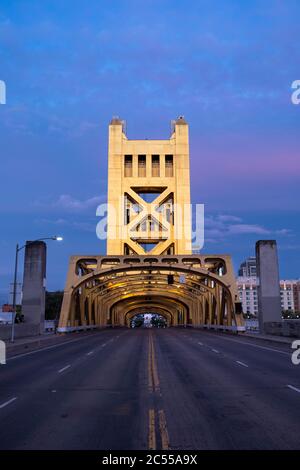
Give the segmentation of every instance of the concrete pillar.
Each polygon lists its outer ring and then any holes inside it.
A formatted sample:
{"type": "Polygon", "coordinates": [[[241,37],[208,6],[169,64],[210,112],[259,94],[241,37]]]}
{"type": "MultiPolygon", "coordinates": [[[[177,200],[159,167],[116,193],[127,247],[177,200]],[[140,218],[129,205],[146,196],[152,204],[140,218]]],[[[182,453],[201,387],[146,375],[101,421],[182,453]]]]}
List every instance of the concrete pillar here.
{"type": "Polygon", "coordinates": [[[24,315],[24,319],[27,325],[32,325],[32,334],[44,334],[45,308],[45,291],[46,269],[46,244],[40,240],[35,242],[27,242],[25,249],[23,284],[22,312],[24,315]]]}
{"type": "Polygon", "coordinates": [[[264,324],[267,322],[282,322],[281,309],[279,276],[277,248],[276,240],[261,240],[256,242],[256,259],[258,283],[258,300],[259,322],[260,331],[264,333],[265,329],[264,324]]]}

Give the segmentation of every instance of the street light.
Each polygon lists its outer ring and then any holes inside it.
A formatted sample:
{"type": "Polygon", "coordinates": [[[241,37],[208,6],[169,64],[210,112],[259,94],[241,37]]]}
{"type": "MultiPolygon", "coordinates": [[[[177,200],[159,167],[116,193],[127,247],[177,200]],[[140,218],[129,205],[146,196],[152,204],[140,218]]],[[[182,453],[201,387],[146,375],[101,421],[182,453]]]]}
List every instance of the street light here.
{"type": "Polygon", "coordinates": [[[51,237],[45,237],[37,239],[36,240],[27,242],[26,244],[20,247],[19,246],[18,244],[16,245],[15,262],[14,278],[13,287],[13,306],[12,321],[11,342],[15,341],[14,340],[14,327],[16,311],[16,293],[17,279],[18,261],[18,257],[19,251],[20,251],[27,246],[39,241],[50,240],[58,241],[62,241],[64,237],[58,236],[53,236],[51,237]]]}

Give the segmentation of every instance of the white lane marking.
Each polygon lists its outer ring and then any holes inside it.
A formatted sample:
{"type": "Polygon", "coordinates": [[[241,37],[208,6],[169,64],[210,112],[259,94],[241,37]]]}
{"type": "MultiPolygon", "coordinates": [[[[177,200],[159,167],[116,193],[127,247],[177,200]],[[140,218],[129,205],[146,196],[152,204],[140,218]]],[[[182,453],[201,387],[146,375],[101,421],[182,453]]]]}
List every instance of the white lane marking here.
{"type": "Polygon", "coordinates": [[[291,385],[287,385],[287,387],[299,393],[300,393],[300,389],[295,387],[291,385]]]}
{"type": "MultiPolygon", "coordinates": [[[[48,347],[38,348],[34,350],[29,352],[16,355],[8,358],[7,361],[8,361],[20,358],[37,353],[57,348],[58,347],[68,344],[92,338],[91,337],[90,335],[87,335],[82,338],[79,338],[74,340],[64,341],[58,344],[53,345],[48,347]]],[[[96,336],[101,335],[102,331],[98,333],[95,333],[96,336]]]]}
{"type": "Polygon", "coordinates": [[[203,343],[202,342],[198,342],[199,345],[203,346],[203,343]]]}
{"type": "Polygon", "coordinates": [[[102,347],[105,347],[107,343],[103,343],[105,344],[102,344],[102,347]]]}
{"type": "Polygon", "coordinates": [[[236,363],[244,367],[250,367],[248,365],[243,362],[239,361],[236,361],[236,363]]]}
{"type": "Polygon", "coordinates": [[[93,354],[93,351],[91,351],[86,354],[88,356],[89,356],[93,354]]]}
{"type": "Polygon", "coordinates": [[[56,390],[53,390],[50,392],[55,393],[56,393],[56,390]]]}
{"type": "Polygon", "coordinates": [[[219,351],[215,349],[212,349],[212,351],[218,354],[219,354],[219,351]]]}
{"type": "Polygon", "coordinates": [[[4,408],[5,407],[16,400],[17,400],[17,397],[13,397],[13,398],[7,401],[0,405],[0,409],[4,408]]]}
{"type": "Polygon", "coordinates": [[[68,365],[64,367],[57,372],[60,373],[61,373],[67,369],[71,367],[71,365],[68,365]]]}
{"type": "Polygon", "coordinates": [[[243,345],[248,346],[256,347],[257,348],[271,351],[276,352],[290,356],[290,354],[289,352],[281,351],[276,349],[263,346],[260,346],[256,344],[253,344],[247,341],[243,341],[235,340],[228,338],[226,338],[221,335],[218,335],[216,336],[222,340],[232,341],[231,342],[243,344],[243,345]]]}

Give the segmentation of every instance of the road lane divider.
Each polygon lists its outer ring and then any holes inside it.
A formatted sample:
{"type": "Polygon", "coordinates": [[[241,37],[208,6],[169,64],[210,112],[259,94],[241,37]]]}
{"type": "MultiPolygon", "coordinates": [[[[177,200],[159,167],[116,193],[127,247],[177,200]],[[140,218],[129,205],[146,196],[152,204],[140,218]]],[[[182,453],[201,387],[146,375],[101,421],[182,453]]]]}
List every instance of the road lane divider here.
{"type": "Polygon", "coordinates": [[[148,342],[148,388],[149,392],[153,392],[153,383],[152,368],[151,357],[152,351],[152,347],[151,342],[150,335],[149,333],[148,342]]]}
{"type": "Polygon", "coordinates": [[[300,389],[291,385],[287,385],[288,388],[299,393],[300,393],[300,389]]]}
{"type": "Polygon", "coordinates": [[[70,365],[66,365],[66,366],[62,368],[59,370],[58,369],[58,373],[62,373],[63,372],[72,366],[70,365]]]}
{"type": "Polygon", "coordinates": [[[159,392],[160,390],[160,386],[158,373],[155,352],[153,337],[152,333],[149,333],[148,350],[148,382],[149,392],[159,392]]]}
{"type": "MultiPolygon", "coordinates": [[[[10,361],[28,356],[34,354],[41,353],[48,350],[55,349],[59,347],[85,340],[90,340],[91,337],[94,338],[99,335],[100,336],[101,335],[102,337],[103,330],[93,335],[86,335],[80,338],[73,339],[71,340],[63,341],[57,344],[52,345],[39,348],[33,350],[25,353],[21,353],[7,358],[7,361],[10,361]]],[[[127,333],[127,331],[123,331],[118,337],[127,333]]]]}
{"type": "Polygon", "coordinates": [[[9,400],[5,402],[0,405],[0,409],[1,409],[7,406],[12,403],[16,400],[17,400],[18,397],[14,397],[9,400]]]}
{"type": "Polygon", "coordinates": [[[149,409],[149,427],[148,446],[149,450],[156,450],[156,443],[155,424],[155,413],[154,409],[149,409]]]}
{"type": "Polygon", "coordinates": [[[162,450],[166,450],[170,449],[169,441],[169,437],[167,427],[166,419],[165,415],[164,410],[159,410],[158,415],[159,413],[159,428],[161,437],[162,449],[162,450]]]}
{"type": "Polygon", "coordinates": [[[244,367],[248,368],[249,367],[246,363],[236,360],[236,363],[244,367]]]}
{"type": "Polygon", "coordinates": [[[148,446],[150,450],[162,449],[166,450],[170,449],[169,438],[165,413],[161,406],[161,395],[160,384],[155,349],[155,344],[152,332],[149,332],[148,343],[148,389],[151,396],[151,400],[152,406],[149,410],[149,425],[148,446]]]}
{"type": "MultiPolygon", "coordinates": [[[[271,347],[263,346],[256,344],[253,343],[249,341],[243,341],[225,337],[225,335],[220,334],[216,334],[216,337],[222,341],[229,341],[233,343],[241,344],[245,346],[249,346],[260,349],[265,350],[266,350],[290,356],[290,353],[285,351],[279,350],[271,347]]],[[[212,336],[215,334],[213,333],[206,333],[206,335],[212,336]]]]}

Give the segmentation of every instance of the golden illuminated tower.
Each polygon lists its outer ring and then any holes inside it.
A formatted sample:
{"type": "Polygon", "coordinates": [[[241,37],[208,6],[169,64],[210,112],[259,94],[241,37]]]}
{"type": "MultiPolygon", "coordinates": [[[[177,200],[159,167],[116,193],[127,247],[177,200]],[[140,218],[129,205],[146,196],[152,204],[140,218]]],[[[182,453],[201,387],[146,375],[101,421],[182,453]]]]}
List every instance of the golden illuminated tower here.
{"type": "Polygon", "coordinates": [[[112,119],[109,128],[108,169],[108,220],[101,220],[101,227],[107,226],[107,254],[73,255],[70,259],[58,331],[62,333],[69,331],[110,326],[130,326],[131,319],[138,313],[158,313],[164,316],[169,326],[186,325],[236,331],[243,331],[243,318],[230,255],[214,254],[191,254],[191,223],[188,125],[181,116],[172,125],[171,138],[166,140],[129,140],[126,135],[124,122],[117,118],[112,119]]]}
{"type": "Polygon", "coordinates": [[[109,128],[108,168],[108,222],[107,255],[127,255],[134,254],[141,255],[149,253],[154,255],[181,254],[191,254],[190,179],[188,125],[183,117],[179,117],[172,125],[172,134],[169,140],[131,140],[127,138],[124,128],[124,122],[118,118],[112,119],[109,128]]]}

